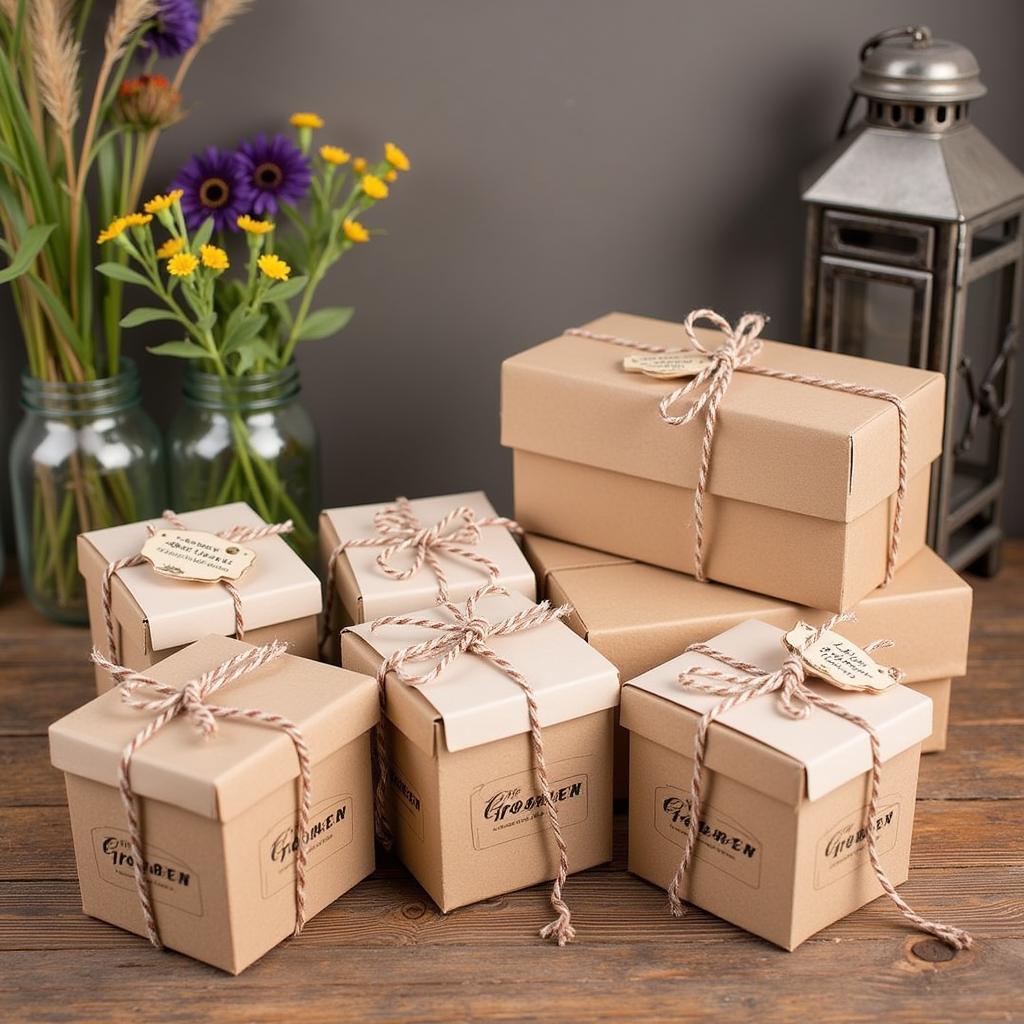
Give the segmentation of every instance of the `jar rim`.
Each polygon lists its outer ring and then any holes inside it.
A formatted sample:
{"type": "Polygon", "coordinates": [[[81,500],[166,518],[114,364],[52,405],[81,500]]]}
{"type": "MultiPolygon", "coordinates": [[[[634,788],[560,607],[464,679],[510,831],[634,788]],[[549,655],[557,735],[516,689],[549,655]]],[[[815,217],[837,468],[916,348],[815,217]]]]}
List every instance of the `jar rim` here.
{"type": "Polygon", "coordinates": [[[278,407],[295,398],[301,389],[298,365],[293,361],[280,369],[258,373],[248,373],[238,376],[225,376],[205,370],[192,363],[187,364],[184,377],[183,393],[187,402],[204,408],[222,411],[243,409],[253,411],[278,407]]]}
{"type": "Polygon", "coordinates": [[[26,367],[21,373],[21,404],[27,411],[56,416],[88,416],[116,412],[132,407],[141,401],[141,389],[138,368],[134,360],[123,356],[116,374],[83,381],[49,380],[32,375],[26,367]]]}

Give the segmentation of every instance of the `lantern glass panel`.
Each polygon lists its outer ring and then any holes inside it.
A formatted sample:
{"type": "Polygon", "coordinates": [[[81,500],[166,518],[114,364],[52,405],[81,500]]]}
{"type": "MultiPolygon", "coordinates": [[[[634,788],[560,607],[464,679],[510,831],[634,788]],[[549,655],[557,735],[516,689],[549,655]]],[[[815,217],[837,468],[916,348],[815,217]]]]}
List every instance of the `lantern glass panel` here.
{"type": "Polygon", "coordinates": [[[837,350],[871,359],[902,364],[912,363],[916,356],[914,345],[915,296],[912,288],[896,281],[877,278],[842,276],[837,279],[834,312],[834,326],[837,350]]]}

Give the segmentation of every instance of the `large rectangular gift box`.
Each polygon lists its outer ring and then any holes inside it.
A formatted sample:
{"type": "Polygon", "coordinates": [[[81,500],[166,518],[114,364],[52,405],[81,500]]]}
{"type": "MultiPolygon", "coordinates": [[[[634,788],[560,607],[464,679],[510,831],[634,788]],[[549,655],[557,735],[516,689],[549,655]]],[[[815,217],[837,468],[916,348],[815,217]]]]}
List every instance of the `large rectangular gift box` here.
{"type": "MultiPolygon", "coordinates": [[[[814,625],[822,625],[829,613],[719,584],[701,584],[688,576],[540,536],[527,535],[524,548],[537,573],[540,591],[555,604],[570,603],[574,610],[564,621],[616,665],[623,680],[631,679],[676,656],[688,646],[752,618],[783,627],[800,618],[814,625]]],[[[861,645],[881,637],[894,641],[892,659],[905,673],[903,682],[933,700],[933,732],[924,741],[922,752],[942,751],[946,746],[951,680],[966,675],[973,591],[970,586],[935,553],[925,547],[901,568],[887,587],[876,589],[853,609],[857,621],[843,623],[842,633],[861,645]]]]}
{"type": "MultiPolygon", "coordinates": [[[[884,581],[899,473],[898,414],[892,402],[736,371],[719,409],[705,509],[705,572],[710,579],[814,607],[845,611],[884,581]]],[[[514,450],[515,514],[523,529],[688,573],[694,572],[694,500],[704,427],[702,414],[686,425],[669,425],[659,415],[659,401],[682,382],[623,371],[623,359],[637,352],[606,342],[565,334],[505,360],[502,373],[502,443],[514,450]]],[[[941,451],[945,388],[941,374],[768,341],[755,360],[757,365],[886,390],[902,400],[908,415],[908,482],[900,555],[906,561],[924,545],[931,464],[941,451]]],[[[682,325],[614,312],[587,325],[586,329],[649,344],[685,348],[688,342],[682,325]]],[[[703,344],[715,349],[723,339],[717,331],[696,331],[703,344]]]]}
{"type": "MultiPolygon", "coordinates": [[[[535,772],[526,699],[522,689],[490,661],[465,653],[450,663],[439,677],[420,687],[405,684],[393,671],[386,676],[385,726],[389,761],[388,814],[398,856],[443,911],[555,878],[558,856],[535,772]]],[[[487,640],[488,645],[525,675],[536,695],[550,786],[567,846],[571,873],[610,860],[612,833],[612,725],[620,687],[615,667],[560,622],[552,621],[528,630],[487,640]]],[[[433,631],[414,626],[371,628],[369,624],[350,627],[342,633],[342,664],[359,672],[376,673],[383,659],[432,637],[433,631]]],[[[488,595],[477,605],[477,614],[494,623],[533,607],[523,595],[488,595]]],[[[444,623],[452,620],[447,609],[433,608],[417,615],[444,623]]],[[[405,673],[428,671],[437,661],[407,665],[405,673]]]]}
{"type": "MultiPolygon", "coordinates": [[[[337,559],[334,573],[335,591],[330,626],[333,632],[347,625],[363,623],[385,615],[400,614],[430,606],[438,601],[438,578],[427,564],[404,580],[385,573],[377,561],[386,548],[383,543],[373,546],[350,546],[337,559]]],[[[535,599],[535,578],[513,534],[503,525],[480,526],[478,539],[458,540],[453,546],[488,561],[501,571],[493,581],[506,589],[535,599]]],[[[485,522],[498,517],[486,495],[479,491],[403,501],[421,529],[428,530],[446,521],[446,526],[438,531],[439,538],[452,538],[471,521],[485,522]],[[472,518],[451,515],[459,509],[467,510],[472,518]]],[[[333,553],[343,541],[385,539],[374,523],[376,517],[395,505],[370,504],[324,510],[320,517],[320,552],[323,565],[328,567],[333,553]]],[[[444,573],[451,599],[460,604],[489,580],[487,571],[478,561],[443,546],[435,546],[432,550],[444,573]]],[[[417,554],[412,547],[397,551],[387,562],[396,572],[410,569],[417,554]]]]}
{"type": "MultiPolygon", "coordinates": [[[[868,732],[837,716],[815,707],[807,720],[784,716],[773,692],[725,712],[708,730],[700,832],[682,896],[688,901],[790,950],[824,927],[854,911],[883,893],[867,857],[865,820],[869,799],[871,752],[868,732]]],[[[721,698],[684,689],[677,677],[696,666],[737,673],[706,656],[688,652],[624,684],[621,719],[630,732],[629,870],[666,889],[679,866],[689,821],[690,785],[697,722],[721,698]]],[[[882,865],[894,886],[907,879],[921,743],[931,730],[931,700],[899,684],[880,694],[850,693],[813,680],[808,685],[859,714],[875,728],[881,747],[880,803],[873,826],[882,865]]],[[[713,649],[770,671],[784,661],[783,630],[752,619],[707,641],[713,649]]]]}
{"type": "MultiPolygon", "coordinates": [[[[206,739],[183,713],[138,748],[131,759],[130,783],[141,805],[144,858],[160,941],[166,946],[236,974],[292,933],[296,921],[295,865],[299,765],[293,740],[283,731],[260,722],[218,719],[217,733],[206,739]]],[[[312,917],[370,873],[374,864],[369,736],[380,715],[375,680],[287,654],[228,683],[210,696],[209,704],[266,711],[291,720],[309,749],[312,765],[305,901],[306,918],[312,917]]],[[[50,726],[51,760],[65,775],[84,913],[144,936],[147,930],[137,891],[126,813],[118,787],[118,769],[124,748],[157,714],[123,704],[119,690],[110,690],[50,726]]],[[[158,682],[177,689],[251,647],[232,638],[209,636],[162,661],[148,673],[158,682]]],[[[146,690],[140,697],[161,697],[146,690]]]]}
{"type": "MultiPolygon", "coordinates": [[[[160,518],[80,534],[78,538],[79,569],[85,581],[93,646],[116,661],[136,670],[143,670],[210,632],[232,637],[236,631],[235,608],[231,595],[221,584],[174,579],[157,573],[148,562],[118,570],[112,581],[111,598],[117,651],[109,652],[101,598],[103,574],[109,563],[139,554],[148,536],[147,527],[169,531],[172,525],[160,518]]],[[[281,536],[268,536],[244,543],[257,557],[234,585],[240,597],[245,641],[258,645],[274,638],[288,642],[294,655],[317,658],[317,619],[323,602],[319,579],[281,536]]],[[[258,528],[268,524],[244,502],[237,502],[178,515],[189,530],[215,534],[237,527],[258,528]]],[[[96,669],[97,691],[101,693],[111,685],[108,675],[96,669]]]]}

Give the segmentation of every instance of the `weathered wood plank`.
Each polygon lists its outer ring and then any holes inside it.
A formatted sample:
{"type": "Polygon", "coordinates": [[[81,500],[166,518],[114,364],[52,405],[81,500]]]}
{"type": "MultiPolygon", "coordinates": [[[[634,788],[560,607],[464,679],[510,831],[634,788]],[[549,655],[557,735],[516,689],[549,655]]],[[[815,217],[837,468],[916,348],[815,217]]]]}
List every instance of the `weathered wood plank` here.
{"type": "Polygon", "coordinates": [[[638,948],[627,942],[590,949],[577,945],[556,952],[537,941],[481,963],[481,951],[471,945],[445,948],[442,958],[409,948],[337,949],[316,946],[304,936],[281,945],[236,979],[172,953],[157,953],[146,948],[85,951],[70,957],[56,953],[19,953],[7,957],[0,997],[11,1019],[31,1021],[142,1019],[232,1022],[300,1020],[305,1024],[331,1024],[340,1020],[430,1022],[453,1020],[657,1021],[756,1020],[764,1024],[782,1024],[811,1019],[821,1024],[884,1019],[895,1024],[919,1024],[923,1020],[1012,1021],[1024,951],[1021,939],[987,945],[940,964],[923,963],[911,953],[911,943],[844,940],[810,941],[792,955],[760,943],[709,944],[676,942],[638,948]]]}

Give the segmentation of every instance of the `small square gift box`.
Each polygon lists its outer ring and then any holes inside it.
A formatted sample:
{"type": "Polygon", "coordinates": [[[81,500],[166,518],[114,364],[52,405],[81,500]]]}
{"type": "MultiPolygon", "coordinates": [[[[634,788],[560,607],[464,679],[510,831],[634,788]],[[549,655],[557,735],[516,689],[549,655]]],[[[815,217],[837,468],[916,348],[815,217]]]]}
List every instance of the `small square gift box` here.
{"type": "Polygon", "coordinates": [[[557,918],[540,932],[563,945],[575,934],[563,893],[567,875],[611,859],[612,730],[620,683],[614,667],[559,621],[566,609],[534,604],[522,596],[487,585],[463,605],[448,604],[406,616],[392,616],[344,630],[341,643],[343,666],[375,675],[383,688],[384,714],[377,761],[379,833],[443,911],[554,879],[551,901],[557,918]]]}
{"type": "MultiPolygon", "coordinates": [[[[629,680],[663,663],[688,646],[753,618],[784,628],[798,619],[819,626],[830,613],[720,584],[697,582],[694,578],[619,557],[530,534],[524,539],[524,550],[537,573],[540,591],[555,604],[569,603],[574,610],[563,620],[618,667],[621,678],[629,680]]],[[[882,636],[892,641],[898,654],[903,683],[933,699],[933,729],[922,745],[922,753],[946,749],[951,681],[966,674],[972,604],[972,588],[934,552],[925,547],[898,570],[889,586],[877,588],[855,607],[856,620],[844,623],[844,634],[860,645],[882,636]]]]}
{"type": "MultiPolygon", "coordinates": [[[[93,645],[113,661],[141,671],[210,632],[260,644],[275,638],[288,643],[293,655],[317,658],[317,618],[323,602],[318,578],[282,537],[292,530],[291,523],[267,524],[244,501],[178,515],[168,511],[159,519],[83,533],[78,538],[79,569],[85,580],[93,645]]],[[[101,693],[111,685],[109,674],[96,668],[97,691],[101,693]]]]}
{"type": "Polygon", "coordinates": [[[514,450],[515,515],[522,529],[816,608],[846,610],[891,578],[896,566],[924,547],[931,462],[941,453],[945,391],[941,374],[760,339],[764,317],[749,313],[734,327],[709,310],[698,310],[682,326],[616,312],[507,359],[502,368],[502,443],[514,450]],[[699,330],[695,323],[708,319],[718,331],[699,330]]]}
{"type": "Polygon", "coordinates": [[[380,717],[374,679],[286,654],[286,644],[274,641],[258,647],[211,635],[170,656],[145,675],[114,664],[95,651],[93,658],[121,684],[53,724],[49,732],[52,764],[64,772],[84,912],[231,973],[239,973],[366,876],[374,867],[370,734],[380,717]]]}
{"type": "Polygon", "coordinates": [[[387,615],[402,614],[445,601],[463,602],[488,581],[533,600],[535,596],[535,578],[514,537],[522,531],[514,521],[498,515],[483,492],[473,492],[411,500],[401,497],[386,505],[373,504],[324,510],[320,518],[320,552],[327,574],[323,642],[344,626],[366,622],[387,615]]]}
{"type": "Polygon", "coordinates": [[[885,641],[859,648],[834,629],[847,617],[835,615],[818,629],[800,622],[788,632],[754,619],[732,628],[624,685],[621,720],[630,733],[629,870],[668,890],[671,911],[680,916],[684,899],[790,950],[821,929],[885,893],[912,924],[959,949],[971,945],[970,936],[956,928],[931,922],[914,912],[895,891],[908,875],[921,741],[931,732],[931,700],[897,683],[899,671],[876,663],[870,653],[885,641]]]}

